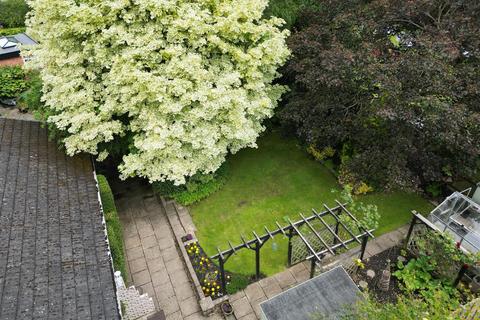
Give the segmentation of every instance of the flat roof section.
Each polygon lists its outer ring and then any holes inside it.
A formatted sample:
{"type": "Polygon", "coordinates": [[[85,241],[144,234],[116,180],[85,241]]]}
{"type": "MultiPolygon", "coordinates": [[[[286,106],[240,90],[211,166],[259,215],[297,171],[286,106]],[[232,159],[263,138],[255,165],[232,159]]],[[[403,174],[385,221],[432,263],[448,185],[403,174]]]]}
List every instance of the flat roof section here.
{"type": "Polygon", "coordinates": [[[343,312],[344,308],[354,306],[357,301],[361,298],[360,291],[343,267],[339,266],[282,293],[260,304],[262,312],[262,319],[269,320],[311,320],[316,318],[315,315],[320,319],[339,319],[343,312]]]}

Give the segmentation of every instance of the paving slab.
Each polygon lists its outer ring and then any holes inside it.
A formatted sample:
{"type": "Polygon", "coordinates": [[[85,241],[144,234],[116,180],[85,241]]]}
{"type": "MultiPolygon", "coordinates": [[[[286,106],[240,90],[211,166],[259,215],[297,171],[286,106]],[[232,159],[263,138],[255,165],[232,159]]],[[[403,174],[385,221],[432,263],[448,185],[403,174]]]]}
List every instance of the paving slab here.
{"type": "Polygon", "coordinates": [[[182,313],[183,317],[188,317],[188,316],[201,311],[197,300],[196,297],[190,297],[180,302],[180,309],[182,313]]]}
{"type": "Polygon", "coordinates": [[[265,296],[265,294],[258,282],[254,282],[256,283],[251,284],[244,289],[245,294],[249,301],[255,301],[265,296]]]}
{"type": "Polygon", "coordinates": [[[145,270],[147,270],[147,263],[144,257],[143,256],[139,258],[134,260],[129,260],[128,263],[130,271],[132,274],[145,270]]]}
{"type": "Polygon", "coordinates": [[[281,288],[284,289],[289,287],[292,285],[296,284],[296,280],[295,279],[289,270],[285,270],[287,271],[284,271],[275,275],[275,277],[277,280],[281,288]]]}
{"type": "Polygon", "coordinates": [[[254,312],[252,307],[247,297],[244,297],[232,303],[232,306],[236,317],[239,318],[254,312]]]}

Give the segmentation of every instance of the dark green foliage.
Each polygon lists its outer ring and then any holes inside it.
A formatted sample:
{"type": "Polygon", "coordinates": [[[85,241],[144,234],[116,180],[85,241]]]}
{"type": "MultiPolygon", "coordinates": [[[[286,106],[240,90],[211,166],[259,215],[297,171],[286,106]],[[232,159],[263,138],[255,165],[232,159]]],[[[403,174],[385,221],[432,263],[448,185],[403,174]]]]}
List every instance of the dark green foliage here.
{"type": "Polygon", "coordinates": [[[462,318],[457,314],[452,313],[459,307],[459,302],[447,295],[440,289],[433,289],[432,294],[432,299],[428,302],[421,299],[413,295],[401,295],[398,299],[397,303],[380,303],[367,295],[365,300],[361,300],[355,308],[346,308],[345,313],[342,319],[349,320],[353,319],[360,320],[415,320],[421,319],[436,320],[442,320],[446,319],[455,320],[459,320],[462,318]]]}
{"type": "Polygon", "coordinates": [[[0,0],[0,24],[5,28],[25,27],[25,17],[29,9],[28,5],[26,4],[25,0],[0,0]]]}
{"type": "Polygon", "coordinates": [[[230,274],[230,281],[227,285],[227,294],[233,294],[237,292],[246,288],[249,284],[253,282],[251,276],[249,276],[242,274],[232,273],[234,274],[230,274]]]}
{"type": "Polygon", "coordinates": [[[15,98],[26,88],[25,75],[21,67],[15,66],[6,66],[4,67],[0,67],[0,98],[15,98]]]}
{"type": "Polygon", "coordinates": [[[318,150],[331,147],[337,150],[335,161],[340,165],[340,176],[347,176],[376,187],[424,188],[432,182],[444,182],[462,176],[471,176],[477,168],[476,161],[480,155],[480,34],[480,2],[475,0],[419,1],[383,0],[366,1],[360,0],[322,0],[319,11],[302,13],[302,19],[297,25],[299,31],[290,36],[289,45],[294,55],[285,71],[285,78],[291,82],[292,93],[279,115],[286,128],[293,128],[298,136],[318,150]]]}
{"type": "Polygon", "coordinates": [[[433,197],[437,197],[441,195],[442,193],[442,186],[440,183],[436,182],[433,182],[428,185],[427,186],[425,190],[427,193],[433,197]]]}
{"type": "Polygon", "coordinates": [[[267,17],[273,16],[281,18],[286,21],[285,27],[288,29],[292,29],[296,24],[303,10],[307,9],[318,9],[321,4],[316,0],[270,0],[269,5],[265,11],[264,15],[267,17]]]}
{"type": "Polygon", "coordinates": [[[176,186],[170,182],[157,182],[153,184],[154,191],[160,195],[171,198],[184,205],[189,205],[199,201],[207,197],[221,188],[225,184],[227,177],[227,165],[225,164],[214,173],[210,174],[197,174],[191,177],[185,185],[176,186]]]}
{"type": "Polygon", "coordinates": [[[126,282],[126,275],[125,258],[123,244],[123,235],[122,228],[114,201],[113,195],[107,180],[104,175],[97,175],[97,177],[104,215],[106,221],[108,237],[113,261],[114,269],[121,272],[123,278],[126,282]]]}
{"type": "Polygon", "coordinates": [[[16,34],[25,32],[26,28],[24,27],[18,27],[16,28],[0,28],[0,37],[3,36],[15,35],[16,34]]]}
{"type": "Polygon", "coordinates": [[[44,109],[44,105],[41,100],[42,94],[42,88],[43,84],[39,74],[37,71],[31,71],[26,76],[26,86],[27,90],[22,93],[19,98],[19,104],[21,109],[28,110],[34,113],[38,113],[38,118],[42,118],[41,115],[44,109]]]}

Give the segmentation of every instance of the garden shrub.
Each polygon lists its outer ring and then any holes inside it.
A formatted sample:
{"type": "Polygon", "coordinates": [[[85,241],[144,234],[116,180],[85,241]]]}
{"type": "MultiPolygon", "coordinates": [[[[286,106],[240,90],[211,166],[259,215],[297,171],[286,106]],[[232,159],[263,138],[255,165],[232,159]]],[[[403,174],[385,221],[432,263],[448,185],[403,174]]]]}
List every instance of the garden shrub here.
{"type": "Polygon", "coordinates": [[[26,87],[25,76],[24,72],[21,67],[17,66],[7,66],[3,67],[0,67],[0,98],[14,98],[18,96],[26,87]]]}
{"type": "Polygon", "coordinates": [[[284,19],[286,23],[285,26],[286,28],[291,29],[295,26],[300,16],[302,11],[308,8],[310,10],[321,7],[320,1],[316,0],[270,0],[269,5],[265,11],[265,16],[275,16],[284,19]]]}
{"type": "Polygon", "coordinates": [[[42,118],[40,114],[43,114],[44,106],[43,102],[41,101],[42,95],[42,88],[43,84],[38,72],[36,71],[29,71],[26,76],[26,91],[20,94],[18,102],[19,102],[19,107],[24,110],[27,110],[35,114],[38,113],[38,118],[42,118]]]}
{"type": "Polygon", "coordinates": [[[244,275],[245,274],[232,273],[230,281],[227,285],[227,294],[233,294],[239,291],[245,289],[251,282],[252,284],[252,276],[244,275]]]}
{"type": "Polygon", "coordinates": [[[0,0],[0,24],[5,28],[25,27],[25,17],[29,9],[28,5],[26,4],[25,0],[0,0]]]}
{"type": "MultiPolygon", "coordinates": [[[[400,295],[395,303],[382,303],[378,302],[369,295],[365,295],[365,299],[361,299],[355,307],[346,307],[345,312],[340,319],[372,320],[370,319],[381,320],[416,320],[420,319],[437,320],[460,320],[461,318],[453,313],[459,306],[459,301],[447,295],[440,289],[434,289],[432,292],[432,297],[428,302],[414,295],[400,295]]],[[[319,317],[314,317],[311,319],[324,319],[319,317]]]]}
{"type": "Polygon", "coordinates": [[[315,145],[309,145],[307,149],[307,152],[314,157],[314,159],[318,161],[322,161],[335,155],[335,149],[332,149],[334,148],[328,146],[320,150],[315,147],[315,145]]]}
{"type": "Polygon", "coordinates": [[[125,282],[126,280],[126,273],[125,258],[123,244],[123,233],[122,228],[114,201],[114,198],[111,189],[105,176],[101,175],[97,175],[98,183],[106,225],[109,243],[115,271],[120,271],[125,282]]]}
{"type": "Polygon", "coordinates": [[[14,35],[20,33],[22,33],[26,31],[26,28],[24,27],[18,27],[16,28],[0,28],[0,37],[3,36],[7,36],[14,35]]]}
{"type": "Polygon", "coordinates": [[[190,205],[207,197],[220,189],[225,183],[227,179],[227,165],[223,164],[215,173],[209,174],[196,174],[189,179],[186,184],[178,186],[174,185],[173,182],[159,182],[153,183],[153,188],[155,192],[162,196],[171,198],[183,205],[190,205]]]}

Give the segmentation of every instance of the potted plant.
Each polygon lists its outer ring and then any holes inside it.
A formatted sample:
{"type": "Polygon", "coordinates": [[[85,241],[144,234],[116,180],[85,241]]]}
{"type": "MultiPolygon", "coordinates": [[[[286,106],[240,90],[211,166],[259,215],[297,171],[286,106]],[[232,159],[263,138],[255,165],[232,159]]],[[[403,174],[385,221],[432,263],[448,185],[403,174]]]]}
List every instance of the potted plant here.
{"type": "Polygon", "coordinates": [[[233,308],[229,302],[227,301],[226,301],[221,304],[221,309],[224,315],[232,315],[233,313],[233,308]]]}

